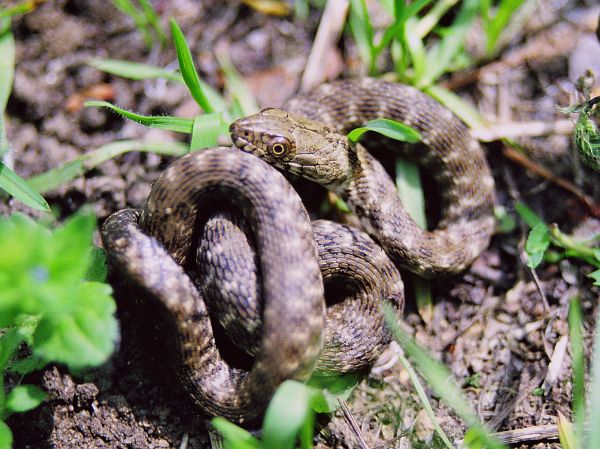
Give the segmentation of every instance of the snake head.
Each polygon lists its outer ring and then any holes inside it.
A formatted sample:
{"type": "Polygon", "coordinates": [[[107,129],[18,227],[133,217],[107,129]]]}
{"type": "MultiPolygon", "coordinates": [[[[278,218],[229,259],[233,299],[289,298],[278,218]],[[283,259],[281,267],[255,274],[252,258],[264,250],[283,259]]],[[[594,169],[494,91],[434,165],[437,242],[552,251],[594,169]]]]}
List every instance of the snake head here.
{"type": "Polygon", "coordinates": [[[351,172],[351,163],[348,150],[349,146],[347,138],[329,127],[313,120],[278,109],[268,108],[258,113],[238,120],[231,125],[230,130],[234,144],[239,148],[260,158],[277,168],[326,186],[342,184],[351,172]]]}

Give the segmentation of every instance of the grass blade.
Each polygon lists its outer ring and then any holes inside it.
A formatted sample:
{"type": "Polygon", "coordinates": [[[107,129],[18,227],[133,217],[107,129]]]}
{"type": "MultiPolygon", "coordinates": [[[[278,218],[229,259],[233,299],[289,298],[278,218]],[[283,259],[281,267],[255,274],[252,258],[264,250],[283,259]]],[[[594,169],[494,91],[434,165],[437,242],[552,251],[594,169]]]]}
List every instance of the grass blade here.
{"type": "Polygon", "coordinates": [[[580,449],[580,447],[577,443],[577,440],[573,428],[572,424],[559,410],[558,415],[558,425],[557,423],[559,439],[562,449],[580,449]]]}
{"type": "Polygon", "coordinates": [[[419,132],[409,126],[402,123],[387,119],[377,119],[369,121],[364,127],[357,128],[351,131],[347,136],[349,140],[356,142],[361,138],[363,134],[369,131],[377,132],[387,137],[400,141],[415,143],[420,141],[421,137],[419,132]]]}
{"type": "Polygon", "coordinates": [[[113,5],[123,13],[128,16],[132,19],[138,31],[142,36],[146,47],[150,48],[153,42],[152,37],[147,28],[147,21],[143,14],[140,13],[133,3],[129,0],[112,0],[113,5]]]}
{"type": "Polygon", "coordinates": [[[462,120],[470,129],[484,129],[488,127],[488,122],[473,106],[465,101],[453,92],[438,85],[431,85],[423,91],[444,105],[462,120]]]}
{"type": "Polygon", "coordinates": [[[221,127],[221,113],[211,113],[198,116],[194,119],[190,148],[190,151],[195,151],[216,146],[218,137],[220,135],[221,127]]]}
{"type": "Polygon", "coordinates": [[[54,189],[78,177],[102,163],[110,159],[130,151],[150,152],[170,156],[180,156],[186,154],[189,150],[187,145],[177,142],[164,143],[166,142],[155,143],[145,142],[137,140],[128,140],[124,141],[113,142],[102,146],[90,152],[80,156],[68,162],[57,168],[49,170],[41,174],[28,179],[29,185],[37,191],[43,193],[54,189]]]}
{"type": "Polygon", "coordinates": [[[373,72],[375,68],[375,52],[373,40],[373,29],[370,20],[365,0],[350,0],[351,9],[349,19],[349,25],[357,45],[362,58],[368,68],[369,73],[373,72]]]}
{"type": "Polygon", "coordinates": [[[586,448],[599,448],[600,446],[600,420],[600,317],[597,312],[595,319],[595,328],[591,371],[590,375],[589,398],[588,420],[590,425],[587,437],[582,446],[586,448]]]}
{"type": "Polygon", "coordinates": [[[207,99],[202,89],[198,75],[192,57],[189,47],[181,30],[175,21],[171,18],[171,25],[172,35],[182,75],[186,85],[192,96],[202,109],[207,113],[215,112],[214,108],[207,99]]]}
{"type": "Polygon", "coordinates": [[[177,82],[184,83],[182,76],[176,72],[159,67],[122,60],[94,58],[90,60],[87,64],[99,70],[128,79],[137,80],[141,80],[157,78],[162,78],[177,82]]]}
{"type": "Polygon", "coordinates": [[[477,15],[479,8],[479,0],[464,0],[456,18],[447,30],[442,40],[436,50],[432,50],[427,53],[427,60],[426,65],[429,69],[420,80],[416,80],[416,87],[423,88],[431,85],[442,75],[448,70],[455,57],[461,49],[463,45],[465,37],[477,15]]]}
{"type": "Polygon", "coordinates": [[[514,205],[515,210],[523,221],[531,228],[533,228],[539,224],[544,224],[544,220],[540,217],[532,210],[522,202],[515,202],[514,205]]]}
{"type": "Polygon", "coordinates": [[[314,396],[319,394],[317,390],[295,381],[287,380],[278,388],[267,409],[263,424],[263,445],[265,449],[293,449],[298,435],[303,441],[302,448],[311,447],[312,434],[308,440],[309,446],[306,446],[306,436],[308,432],[312,433],[314,418],[314,412],[310,406],[314,396]]]}
{"type": "Polygon", "coordinates": [[[579,442],[583,441],[583,428],[585,413],[585,366],[583,334],[583,320],[579,297],[571,298],[569,306],[568,318],[571,347],[571,351],[573,378],[572,404],[575,428],[575,439],[579,442]]]}
{"type": "Polygon", "coordinates": [[[437,26],[442,17],[459,1],[457,0],[441,0],[436,2],[426,14],[419,20],[414,29],[416,36],[422,39],[428,34],[429,34],[434,27],[437,26]]]}
{"type": "Polygon", "coordinates": [[[4,190],[16,199],[26,205],[36,210],[46,212],[50,212],[50,208],[46,200],[23,179],[6,166],[4,163],[0,162],[0,188],[4,190]]]}
{"type": "MultiPolygon", "coordinates": [[[[238,103],[240,107],[242,116],[247,116],[256,113],[260,109],[251,91],[246,84],[233,65],[227,53],[223,50],[218,50],[214,53],[223,71],[225,78],[225,85],[230,94],[232,99],[238,103]]],[[[235,119],[240,117],[231,117],[235,119]]]]}
{"type": "Polygon", "coordinates": [[[108,102],[102,101],[88,101],[83,104],[87,107],[105,107],[110,109],[122,116],[145,126],[168,130],[175,132],[190,134],[192,133],[194,120],[189,118],[166,116],[145,116],[125,110],[108,102]]]}
{"type": "Polygon", "coordinates": [[[396,186],[404,207],[411,217],[421,228],[426,229],[427,227],[425,211],[425,202],[423,189],[418,165],[413,163],[398,159],[395,166],[396,172],[396,186]]]}
{"type": "Polygon", "coordinates": [[[420,400],[422,405],[433,424],[434,428],[448,449],[454,449],[453,445],[450,441],[448,437],[440,426],[430,403],[426,392],[416,372],[404,354],[398,354],[400,362],[408,374],[412,384],[420,400]]]}
{"type": "Polygon", "coordinates": [[[499,5],[496,13],[493,18],[487,18],[490,20],[484,20],[483,23],[486,35],[486,55],[489,57],[493,56],[497,50],[497,44],[500,37],[506,26],[516,10],[522,5],[524,0],[502,0],[499,5]]]}
{"type": "Polygon", "coordinates": [[[224,449],[261,449],[262,447],[259,440],[254,437],[246,430],[220,417],[212,418],[211,425],[224,437],[224,449]]]}
{"type": "Polygon", "coordinates": [[[151,3],[147,0],[138,0],[141,6],[145,16],[146,22],[153,27],[155,32],[161,43],[161,45],[165,45],[168,40],[166,35],[160,26],[159,18],[154,9],[151,3]]]}
{"type": "Polygon", "coordinates": [[[14,38],[10,30],[10,21],[7,19],[0,19],[0,158],[9,150],[8,141],[6,135],[4,112],[7,104],[8,98],[12,89],[12,84],[14,75],[15,53],[15,45],[14,38]]]}
{"type": "MultiPolygon", "coordinates": [[[[91,59],[87,64],[107,73],[133,80],[141,80],[161,78],[186,85],[181,73],[159,67],[122,60],[108,59],[98,59],[91,59]]],[[[227,105],[223,97],[214,89],[209,85],[201,80],[199,80],[201,88],[205,95],[209,103],[213,106],[216,111],[226,111],[227,105]]]]}

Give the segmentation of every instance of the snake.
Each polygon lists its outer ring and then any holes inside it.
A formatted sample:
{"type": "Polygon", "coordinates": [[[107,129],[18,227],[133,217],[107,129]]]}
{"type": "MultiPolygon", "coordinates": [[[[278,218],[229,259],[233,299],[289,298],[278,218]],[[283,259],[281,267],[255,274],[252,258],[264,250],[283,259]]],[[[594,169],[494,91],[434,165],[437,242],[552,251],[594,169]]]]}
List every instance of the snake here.
{"type": "Polygon", "coordinates": [[[399,316],[403,305],[403,287],[397,267],[403,267],[428,278],[462,271],[487,247],[493,231],[494,182],[482,148],[462,122],[430,97],[408,86],[367,78],[325,84],[311,93],[297,96],[283,109],[269,108],[231,124],[233,148],[215,148],[189,154],[171,163],[154,184],[142,210],[124,209],[107,218],[101,232],[112,270],[127,289],[157,306],[171,360],[181,381],[202,411],[241,422],[259,417],[278,386],[287,379],[305,380],[315,368],[327,372],[343,372],[368,366],[389,340],[380,311],[382,299],[392,302],[399,316]],[[417,161],[440,189],[441,217],[434,230],[421,229],[410,217],[396,194],[395,185],[381,163],[362,145],[349,142],[344,133],[379,116],[400,121],[420,131],[422,146],[401,147],[401,154],[417,161]],[[326,221],[312,222],[299,197],[282,173],[292,174],[319,183],[343,198],[360,220],[365,231],[326,221]],[[250,367],[237,367],[218,349],[211,315],[215,316],[220,326],[254,358],[250,367]],[[350,291],[350,299],[324,307],[326,285],[340,278],[350,291]]]}
{"type": "Polygon", "coordinates": [[[429,96],[410,86],[367,77],[324,84],[310,93],[300,95],[289,101],[285,109],[268,108],[257,114],[237,120],[230,127],[235,146],[264,160],[278,169],[320,184],[341,197],[359,218],[364,228],[383,248],[395,263],[423,277],[431,278],[458,273],[466,269],[487,247],[494,230],[494,181],[482,147],[471,135],[468,128],[449,110],[429,96]],[[434,230],[423,229],[413,220],[402,204],[393,181],[381,163],[371,155],[363,145],[351,143],[345,134],[351,129],[364,126],[369,120],[387,118],[408,125],[419,132],[422,145],[398,145],[398,154],[417,163],[438,188],[440,199],[440,218],[434,230]]]}
{"type": "MultiPolygon", "coordinates": [[[[182,157],[170,165],[154,184],[142,210],[124,209],[111,215],[102,226],[102,239],[114,274],[120,277],[127,296],[136,297],[153,305],[168,352],[169,359],[182,383],[198,406],[209,415],[222,416],[237,422],[247,422],[261,414],[278,386],[287,379],[306,380],[316,367],[322,374],[356,372],[368,367],[386,346],[390,338],[380,310],[382,299],[390,301],[399,317],[403,306],[403,284],[398,270],[385,253],[369,236],[356,229],[323,220],[312,222],[298,195],[283,176],[268,164],[253,156],[230,148],[214,148],[182,157]],[[250,370],[232,363],[219,351],[208,299],[220,306],[228,300],[246,309],[247,323],[236,327],[252,329],[259,319],[260,336],[250,370]],[[341,278],[351,287],[347,299],[325,308],[325,282],[341,278]],[[200,274],[194,275],[194,266],[200,258],[200,274]],[[237,215],[235,220],[228,214],[233,210],[237,215]],[[212,299],[211,291],[221,296],[212,299]]],[[[228,331],[227,316],[217,312],[217,318],[228,331]]],[[[251,336],[240,339],[245,346],[253,346],[251,336]]]]}

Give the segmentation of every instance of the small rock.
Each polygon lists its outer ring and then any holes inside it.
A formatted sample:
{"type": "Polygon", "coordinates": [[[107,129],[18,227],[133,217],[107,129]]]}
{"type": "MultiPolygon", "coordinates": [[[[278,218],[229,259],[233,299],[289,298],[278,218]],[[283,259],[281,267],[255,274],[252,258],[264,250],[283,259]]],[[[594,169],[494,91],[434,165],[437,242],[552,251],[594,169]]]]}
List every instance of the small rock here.
{"type": "Polygon", "coordinates": [[[429,416],[426,411],[423,409],[418,412],[418,413],[415,419],[413,428],[416,436],[419,440],[428,444],[430,443],[433,437],[434,431],[434,427],[432,422],[429,416]]]}

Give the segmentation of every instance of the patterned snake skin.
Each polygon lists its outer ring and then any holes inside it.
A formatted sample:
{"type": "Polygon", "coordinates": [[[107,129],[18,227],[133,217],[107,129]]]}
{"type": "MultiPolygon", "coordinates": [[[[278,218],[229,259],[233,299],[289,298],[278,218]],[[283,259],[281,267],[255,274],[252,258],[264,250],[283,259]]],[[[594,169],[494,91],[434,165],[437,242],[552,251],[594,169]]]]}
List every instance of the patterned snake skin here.
{"type": "Polygon", "coordinates": [[[280,169],[319,183],[342,197],[359,217],[365,229],[384,249],[394,262],[426,277],[456,273],[465,269],[487,246],[493,231],[494,182],[482,149],[463,123],[430,97],[411,87],[369,78],[328,83],[309,94],[293,98],[285,110],[267,109],[258,114],[238,120],[231,127],[234,142],[238,147],[259,157],[280,169]],[[417,161],[433,179],[439,188],[441,199],[441,218],[436,229],[430,232],[422,230],[411,218],[402,206],[393,182],[381,164],[360,145],[350,145],[344,134],[370,120],[383,117],[399,121],[418,130],[426,147],[415,145],[402,147],[405,156],[417,161]]]}
{"type": "Polygon", "coordinates": [[[141,213],[127,208],[114,214],[103,224],[102,237],[115,274],[139,296],[160,307],[164,330],[179,377],[199,406],[206,412],[242,422],[260,415],[278,385],[287,378],[305,380],[315,367],[324,372],[346,372],[368,368],[389,340],[379,308],[383,299],[391,301],[400,316],[403,305],[403,285],[394,262],[426,276],[462,271],[486,247],[492,232],[493,182],[481,148],[459,121],[430,98],[406,86],[366,79],[326,84],[312,94],[292,100],[288,109],[309,119],[271,108],[235,123],[231,127],[234,144],[257,157],[232,149],[218,148],[190,154],[172,163],[155,183],[141,213]],[[360,145],[351,145],[340,133],[383,115],[417,128],[429,150],[421,153],[409,151],[441,187],[442,217],[435,231],[420,230],[401,207],[393,183],[381,165],[360,145]],[[322,184],[342,196],[361,219],[365,229],[385,251],[359,230],[322,220],[311,223],[297,194],[281,174],[260,159],[280,168],[322,184]],[[255,358],[250,371],[233,365],[218,350],[211,318],[216,319],[232,341],[255,358]],[[325,310],[324,293],[333,284],[344,287],[341,302],[337,296],[325,310]]]}
{"type": "Polygon", "coordinates": [[[218,148],[190,154],[172,163],[154,185],[142,213],[127,208],[111,215],[103,225],[102,236],[114,273],[135,287],[132,294],[143,297],[158,306],[173,363],[182,382],[198,405],[207,413],[242,422],[260,415],[277,387],[286,379],[306,380],[315,367],[324,373],[339,373],[363,370],[376,359],[390,340],[380,310],[382,299],[388,299],[400,316],[403,306],[403,286],[399,272],[380,247],[361,231],[323,220],[311,223],[299,197],[283,176],[267,164],[252,156],[232,149],[218,148]],[[255,357],[250,372],[229,364],[218,350],[209,313],[214,313],[226,331],[255,357]],[[324,281],[339,279],[352,290],[344,299],[327,308],[327,327],[325,323],[324,281]],[[241,214],[245,227],[228,216],[231,209],[241,214]],[[222,306],[228,301],[244,312],[232,318],[231,307],[222,306]],[[200,263],[198,280],[192,274],[196,257],[200,263]],[[244,227],[253,231],[250,237],[244,232],[244,227]]]}

